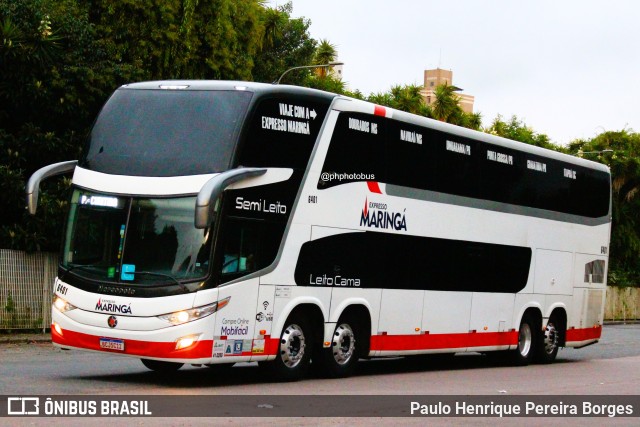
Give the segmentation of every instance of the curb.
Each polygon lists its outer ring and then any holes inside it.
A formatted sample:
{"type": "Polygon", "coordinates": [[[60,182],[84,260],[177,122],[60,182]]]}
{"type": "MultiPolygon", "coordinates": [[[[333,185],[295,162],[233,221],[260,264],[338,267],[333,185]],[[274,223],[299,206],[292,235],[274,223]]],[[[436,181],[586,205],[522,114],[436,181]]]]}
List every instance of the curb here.
{"type": "Polygon", "coordinates": [[[13,335],[9,334],[4,335],[0,335],[0,345],[7,344],[26,344],[47,343],[51,343],[51,336],[48,332],[47,334],[17,334],[13,335]]]}
{"type": "Polygon", "coordinates": [[[629,320],[616,320],[606,321],[605,320],[604,325],[611,325],[609,326],[618,325],[631,325],[640,324],[640,319],[631,319],[629,320]]]}

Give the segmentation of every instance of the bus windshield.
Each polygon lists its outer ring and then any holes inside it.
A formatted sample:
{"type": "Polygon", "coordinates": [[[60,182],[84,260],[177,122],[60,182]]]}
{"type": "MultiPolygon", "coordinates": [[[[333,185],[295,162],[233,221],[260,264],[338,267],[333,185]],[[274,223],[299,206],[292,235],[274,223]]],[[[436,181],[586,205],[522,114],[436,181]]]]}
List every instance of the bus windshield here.
{"type": "Polygon", "coordinates": [[[121,88],[117,90],[104,106],[93,127],[79,166],[107,174],[142,176],[181,176],[221,172],[228,169],[252,94],[247,91],[236,91],[158,90],[121,88]]]}
{"type": "Polygon", "coordinates": [[[209,238],[211,228],[203,231],[194,227],[195,196],[174,198],[135,198],[100,194],[76,189],[73,193],[65,240],[62,267],[85,279],[125,284],[167,284],[202,279],[208,274],[210,254],[209,238]]]}

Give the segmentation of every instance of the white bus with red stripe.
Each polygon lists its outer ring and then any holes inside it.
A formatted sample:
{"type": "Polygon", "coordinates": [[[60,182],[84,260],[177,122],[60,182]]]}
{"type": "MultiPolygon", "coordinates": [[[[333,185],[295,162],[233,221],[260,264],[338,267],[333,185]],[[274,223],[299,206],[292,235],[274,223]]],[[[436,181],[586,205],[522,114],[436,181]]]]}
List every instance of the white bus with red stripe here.
{"type": "Polygon", "coordinates": [[[40,181],[52,175],[73,172],[73,187],[52,311],[52,339],[58,347],[104,352],[139,358],[152,370],[173,370],[187,363],[213,366],[258,360],[284,379],[300,379],[311,365],[329,376],[348,376],[360,358],[441,353],[479,352],[504,355],[517,364],[554,361],[560,347],[580,347],[597,342],[602,330],[610,229],[610,173],[603,165],[360,101],[304,88],[239,82],[172,81],[131,84],[118,89],[104,106],[93,127],[81,159],[47,166],[34,173],[27,187],[29,210],[35,212],[40,181]]]}

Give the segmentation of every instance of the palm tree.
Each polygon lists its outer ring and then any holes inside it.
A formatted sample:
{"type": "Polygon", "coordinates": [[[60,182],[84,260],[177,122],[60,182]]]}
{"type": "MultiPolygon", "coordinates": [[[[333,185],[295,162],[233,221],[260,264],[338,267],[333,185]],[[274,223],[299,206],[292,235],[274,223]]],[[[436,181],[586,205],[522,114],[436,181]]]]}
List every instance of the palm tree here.
{"type": "MultiPolygon", "coordinates": [[[[322,39],[316,50],[314,61],[314,65],[318,65],[327,64],[334,62],[337,56],[337,50],[336,45],[332,44],[326,39],[322,39]]],[[[321,78],[327,77],[328,72],[326,67],[321,68],[316,68],[316,75],[321,78]]]]}
{"type": "Polygon", "coordinates": [[[436,86],[435,93],[436,99],[433,106],[433,110],[434,118],[441,121],[450,122],[454,118],[461,115],[463,113],[459,104],[460,98],[455,93],[456,87],[446,84],[436,86]]]}
{"type": "Polygon", "coordinates": [[[391,93],[393,97],[393,107],[397,109],[412,113],[421,115],[424,111],[425,105],[424,100],[420,92],[423,87],[416,85],[410,85],[400,86],[398,85],[391,88],[391,93]]]}
{"type": "Polygon", "coordinates": [[[482,125],[482,116],[480,112],[476,113],[464,113],[467,118],[467,124],[468,125],[464,126],[474,130],[480,130],[482,125]]]}
{"type": "Polygon", "coordinates": [[[282,34],[282,29],[286,23],[286,15],[285,15],[277,9],[271,8],[267,8],[262,16],[263,33],[262,38],[262,49],[265,50],[272,48],[275,44],[282,34]]]}

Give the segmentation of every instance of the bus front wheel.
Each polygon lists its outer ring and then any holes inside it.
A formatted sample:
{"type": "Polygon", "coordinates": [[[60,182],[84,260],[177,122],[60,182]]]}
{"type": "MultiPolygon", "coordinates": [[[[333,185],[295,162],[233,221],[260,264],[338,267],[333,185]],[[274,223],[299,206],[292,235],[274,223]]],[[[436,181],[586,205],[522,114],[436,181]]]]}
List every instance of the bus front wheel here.
{"type": "Polygon", "coordinates": [[[275,360],[266,364],[266,366],[276,380],[287,381],[293,381],[298,380],[304,377],[308,370],[311,358],[311,353],[313,345],[313,340],[308,322],[302,316],[296,315],[292,315],[286,322],[281,335],[275,360]]]}

